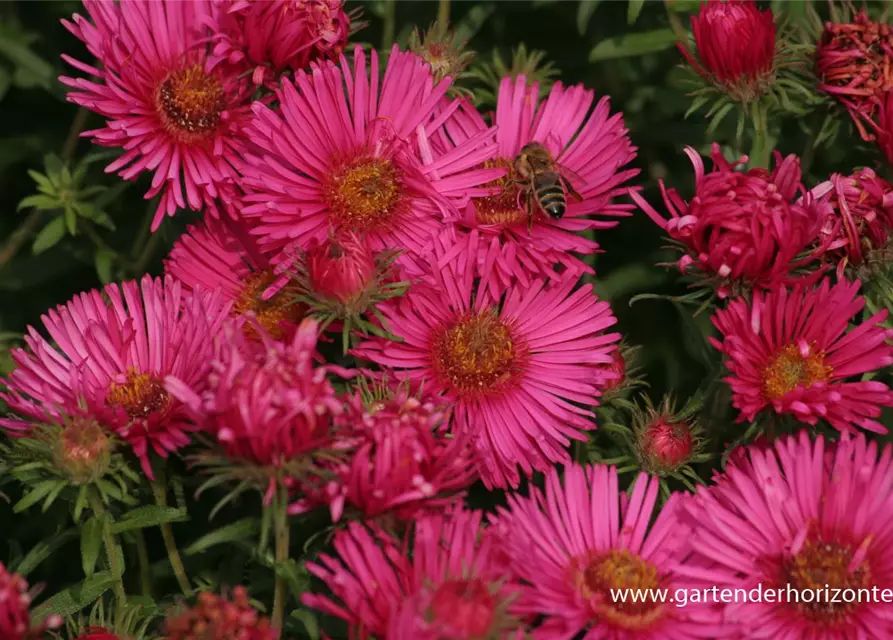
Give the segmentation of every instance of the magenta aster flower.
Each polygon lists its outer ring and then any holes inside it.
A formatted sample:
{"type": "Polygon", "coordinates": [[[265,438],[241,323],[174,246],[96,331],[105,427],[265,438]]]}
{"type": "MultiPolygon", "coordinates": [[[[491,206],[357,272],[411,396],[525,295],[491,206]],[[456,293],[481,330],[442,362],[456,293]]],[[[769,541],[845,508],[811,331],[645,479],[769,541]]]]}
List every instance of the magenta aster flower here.
{"type": "MultiPolygon", "coordinates": [[[[495,116],[497,147],[486,158],[485,166],[508,168],[508,174],[492,183],[496,193],[475,198],[459,210],[458,227],[462,230],[478,230],[482,239],[475,256],[486,287],[500,288],[517,279],[526,284],[532,277],[542,277],[552,272],[558,263],[583,269],[585,265],[573,254],[590,254],[598,249],[597,242],[579,235],[589,230],[611,228],[618,223],[605,217],[629,215],[632,205],[612,203],[613,198],[628,191],[620,185],[639,173],[637,169],[622,169],[636,157],[636,149],[630,142],[621,114],[611,114],[607,96],[595,103],[594,93],[580,85],[568,87],[556,83],[548,97],[540,104],[538,83],[528,85],[525,76],[503,78],[500,85],[495,116]],[[561,219],[554,219],[535,206],[531,228],[525,194],[511,181],[520,179],[511,168],[523,147],[533,141],[545,146],[582,201],[567,194],[567,208],[561,219]]],[[[487,128],[483,118],[468,103],[463,103],[438,139],[446,146],[463,144],[470,138],[481,135],[487,128]]],[[[468,243],[468,233],[459,233],[459,242],[468,243]]]]}
{"type": "Polygon", "coordinates": [[[196,428],[184,406],[164,390],[164,378],[171,374],[203,390],[213,350],[212,339],[227,316],[230,307],[218,293],[185,296],[181,285],[171,278],[154,279],[147,275],[140,282],[130,281],[83,293],[41,317],[55,347],[30,326],[25,341],[28,349],[15,349],[10,353],[17,366],[7,380],[7,390],[0,395],[19,417],[0,419],[0,425],[15,432],[27,430],[33,422],[57,422],[65,415],[76,415],[82,405],[107,428],[131,444],[147,475],[153,478],[148,456],[149,446],[162,457],[188,443],[188,432],[196,428]]]}
{"type": "Polygon", "coordinates": [[[790,280],[792,270],[803,266],[816,257],[820,250],[802,256],[819,235],[828,207],[824,199],[817,199],[813,192],[806,192],[801,182],[800,161],[792,154],[783,159],[776,151],[776,167],[771,173],[758,169],[742,172],[734,169],[747,159],[731,164],[723,158],[719,145],[714,142],[712,155],[714,170],[706,174],[702,159],[691,146],[685,149],[695,168],[695,196],[686,203],[673,188],[668,190],[660,183],[665,204],[672,217],[666,220],[637,193],[630,194],[642,210],[674,240],[684,246],[685,253],[677,264],[683,272],[692,269],[717,284],[719,296],[728,296],[732,285],[771,287],[774,283],[790,280]]]}
{"type": "Polygon", "coordinates": [[[304,604],[349,622],[351,637],[368,638],[372,636],[405,640],[449,637],[466,640],[491,637],[514,638],[520,625],[506,610],[517,594],[517,583],[509,573],[497,539],[481,528],[482,512],[451,509],[442,515],[422,517],[416,521],[411,556],[386,534],[378,530],[370,531],[356,522],[336,533],[334,543],[338,558],[321,553],[318,562],[307,562],[309,572],[327,583],[336,598],[307,593],[302,597],[304,604]]]}
{"type": "Polygon", "coordinates": [[[198,286],[205,290],[220,289],[223,297],[232,303],[232,315],[251,317],[254,321],[242,325],[247,334],[256,338],[255,322],[274,339],[290,338],[307,308],[294,300],[296,292],[291,284],[279,285],[278,269],[274,269],[266,255],[257,248],[255,240],[239,227],[229,226],[222,220],[216,220],[206,217],[202,224],[188,227],[187,232],[177,240],[165,262],[166,272],[179,280],[189,291],[198,286]]]}
{"type": "Polygon", "coordinates": [[[282,72],[302,70],[316,59],[336,59],[346,46],[350,29],[350,18],[343,8],[344,0],[273,0],[262,2],[253,2],[246,0],[218,0],[219,10],[218,24],[214,34],[214,57],[229,64],[246,64],[255,68],[254,81],[259,84],[265,80],[276,81],[282,72]]]}
{"type": "Polygon", "coordinates": [[[429,66],[413,54],[392,50],[383,79],[379,84],[378,54],[372,50],[369,65],[365,51],[356,48],[352,65],[342,56],[340,64],[326,63],[315,65],[312,74],[299,71],[293,83],[286,79],[276,94],[281,108],[275,111],[257,103],[250,133],[260,151],[247,155],[243,170],[247,193],[242,214],[250,220],[263,245],[275,249],[291,246],[306,251],[313,240],[323,242],[331,232],[351,231],[365,237],[373,250],[392,249],[420,250],[432,234],[441,228],[443,215],[468,197],[489,191],[474,188],[501,174],[500,170],[472,170],[493,153],[492,130],[482,132],[449,152],[435,157],[428,142],[450,113],[438,108],[450,84],[448,78],[434,86],[429,66]]]}
{"type": "Polygon", "coordinates": [[[75,640],[122,640],[119,636],[109,631],[105,627],[91,626],[85,628],[82,634],[78,636],[75,640]]]}
{"type": "Polygon", "coordinates": [[[0,637],[4,640],[36,640],[44,635],[45,630],[59,627],[63,622],[62,618],[56,615],[50,615],[41,625],[33,625],[31,619],[29,608],[35,592],[29,589],[27,583],[23,577],[15,573],[10,573],[2,563],[0,563],[0,637]]]}
{"type": "Polygon", "coordinates": [[[262,343],[247,338],[239,327],[226,327],[211,366],[213,373],[205,387],[172,375],[167,378],[166,387],[173,396],[187,405],[204,431],[214,434],[229,458],[262,466],[279,467],[294,459],[332,444],[332,419],[342,411],[342,405],[326,375],[330,373],[348,374],[345,370],[331,366],[314,366],[318,331],[317,323],[311,319],[304,319],[289,343],[276,342],[258,328],[262,343]]]}
{"type": "Polygon", "coordinates": [[[740,412],[739,421],[752,421],[760,411],[768,409],[780,414],[792,414],[801,422],[815,426],[820,419],[843,432],[859,428],[884,434],[888,430],[876,420],[884,406],[893,406],[893,394],[886,384],[877,380],[861,381],[853,378],[893,364],[893,330],[884,329],[881,324],[888,315],[885,309],[850,330],[849,323],[864,307],[865,299],[857,296],[859,283],[841,282],[833,286],[825,279],[817,288],[796,287],[790,292],[781,285],[769,293],[755,292],[752,303],[742,299],[732,300],[726,308],[716,312],[713,322],[721,334],[721,339],[711,338],[712,344],[724,354],[730,375],[726,379],[733,392],[732,403],[740,412]]]}
{"type": "Polygon", "coordinates": [[[668,589],[671,595],[682,583],[675,574],[685,556],[689,529],[679,519],[679,495],[672,495],[651,525],[659,488],[658,480],[640,473],[629,499],[618,487],[616,468],[599,465],[581,466],[574,464],[565,468],[563,485],[556,468],[547,474],[545,495],[535,486],[528,497],[510,493],[507,508],[501,506],[491,522],[501,536],[513,573],[524,582],[515,610],[523,614],[546,616],[534,637],[552,638],[685,640],[699,637],[716,638],[717,627],[707,624],[694,624],[687,618],[697,605],[685,609],[649,596],[637,603],[614,602],[610,589],[668,589]]]}
{"type": "MultiPolygon", "coordinates": [[[[345,504],[359,511],[368,520],[388,513],[406,522],[426,512],[439,512],[463,498],[465,491],[476,479],[473,455],[467,439],[450,437],[444,428],[446,410],[441,399],[429,395],[418,398],[410,394],[405,384],[393,390],[386,388],[382,398],[369,398],[359,391],[347,399],[345,412],[335,419],[339,437],[349,442],[352,450],[345,461],[335,464],[331,470],[336,479],[326,486],[321,497],[307,504],[324,500],[330,504],[333,520],[338,521],[345,504]]],[[[306,505],[300,504],[293,510],[302,510],[306,505]]]]}
{"type": "Polygon", "coordinates": [[[154,175],[146,198],[162,195],[151,228],[157,229],[165,215],[172,216],[178,207],[199,210],[208,205],[214,212],[216,197],[231,191],[236,174],[231,164],[246,142],[242,127],[249,116],[250,81],[240,78],[238,68],[213,67],[208,55],[208,41],[216,14],[211,3],[204,0],[185,2],[173,0],[128,0],[122,3],[84,0],[90,20],[78,15],[63,23],[101,63],[100,68],[63,56],[74,68],[96,79],[61,77],[59,81],[72,88],[67,99],[106,118],[105,128],[86,132],[97,144],[125,149],[123,154],[105,169],[130,181],[146,170],[154,175]]]}
{"type": "Polygon", "coordinates": [[[536,280],[529,287],[514,286],[500,291],[497,298],[474,290],[474,262],[455,258],[455,250],[444,237],[430,259],[434,269],[427,281],[413,287],[405,298],[380,306],[392,332],[401,338],[400,343],[376,337],[360,345],[355,354],[399,373],[454,402],[454,426],[458,434],[470,433],[476,450],[479,472],[487,487],[518,486],[520,466],[525,475],[549,469],[553,463],[567,461],[570,441],[586,439],[585,431],[595,428],[591,407],[596,404],[605,380],[600,368],[610,363],[619,334],[603,332],[616,322],[607,303],[598,300],[589,284],[575,290],[579,274],[568,271],[549,280],[536,280]]]}
{"type": "Polygon", "coordinates": [[[889,488],[893,474],[890,445],[881,450],[861,434],[832,445],[819,436],[814,442],[802,430],[798,436],[784,438],[768,449],[749,447],[714,485],[699,488],[697,495],[683,504],[696,525],[691,532],[691,560],[678,571],[690,575],[692,587],[751,590],[761,585],[763,593],[781,590],[783,597],[758,601],[712,602],[710,607],[693,610],[693,615],[722,620],[724,634],[716,637],[741,638],[809,638],[817,640],[888,637],[893,624],[893,604],[881,601],[879,591],[889,587],[893,578],[893,559],[888,552],[893,533],[893,500],[889,488]],[[853,589],[852,601],[847,603],[844,589],[853,589]],[[802,592],[812,590],[808,602],[802,592]],[[874,601],[869,597],[873,588],[876,595],[874,601]],[[837,593],[836,604],[829,597],[837,593]]]}

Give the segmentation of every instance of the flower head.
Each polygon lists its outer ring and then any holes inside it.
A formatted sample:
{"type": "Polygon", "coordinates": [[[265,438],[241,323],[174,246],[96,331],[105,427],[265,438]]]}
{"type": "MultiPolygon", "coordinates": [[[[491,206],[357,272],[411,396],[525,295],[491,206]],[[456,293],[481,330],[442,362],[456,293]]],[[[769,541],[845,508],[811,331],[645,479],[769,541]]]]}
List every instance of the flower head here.
{"type": "Polygon", "coordinates": [[[720,339],[711,338],[712,344],[724,354],[730,375],[726,379],[733,392],[732,403],[740,412],[739,421],[752,421],[758,413],[768,409],[780,414],[792,414],[801,422],[814,426],[821,419],[840,431],[852,431],[858,428],[884,434],[888,430],[876,420],[884,406],[893,406],[893,392],[880,380],[861,381],[853,378],[893,364],[893,332],[880,326],[888,312],[881,311],[850,330],[849,323],[864,307],[865,299],[857,296],[859,283],[841,282],[833,286],[825,279],[817,288],[796,287],[790,292],[781,286],[767,293],[755,292],[752,301],[734,299],[726,308],[716,312],[713,322],[721,334],[720,339]]]}
{"type": "Polygon", "coordinates": [[[759,10],[753,0],[709,0],[702,4],[699,13],[690,17],[697,52],[695,56],[682,42],[677,45],[685,58],[697,73],[708,80],[735,100],[742,102],[750,102],[765,94],[775,80],[776,30],[772,10],[759,10]]]}
{"type": "Polygon", "coordinates": [[[306,270],[314,294],[321,298],[329,298],[348,306],[352,300],[363,296],[372,282],[376,271],[375,256],[367,244],[353,234],[345,233],[339,238],[331,238],[315,246],[308,252],[306,270]]]}
{"type": "MultiPolygon", "coordinates": [[[[613,203],[613,198],[626,192],[621,185],[638,173],[638,169],[624,168],[635,158],[636,149],[631,143],[620,113],[611,114],[607,96],[596,102],[594,93],[580,85],[565,87],[558,82],[540,103],[538,84],[528,85],[524,75],[513,79],[504,77],[500,85],[495,117],[497,146],[485,160],[485,166],[503,168],[504,175],[491,183],[492,192],[471,199],[459,212],[457,241],[469,255],[474,257],[484,287],[495,291],[515,281],[526,283],[533,278],[548,276],[558,264],[579,269],[588,268],[576,255],[594,253],[598,247],[597,243],[581,234],[590,230],[611,228],[618,223],[610,217],[629,215],[630,205],[613,203]],[[531,184],[518,172],[528,167],[520,155],[525,145],[536,143],[566,182],[560,185],[566,201],[566,208],[558,219],[546,214],[537,202],[531,184]],[[471,231],[477,231],[481,241],[471,239],[471,231]]],[[[469,105],[464,103],[445,127],[444,144],[459,145],[486,130],[484,119],[469,105]]]]}
{"type": "Polygon", "coordinates": [[[475,187],[492,179],[499,171],[476,169],[492,151],[492,130],[484,131],[448,153],[433,155],[430,139],[443,125],[453,107],[443,108],[443,98],[451,81],[434,84],[429,66],[413,54],[392,50],[380,84],[378,54],[373,50],[369,56],[357,46],[351,64],[343,56],[338,64],[326,62],[314,65],[312,73],[298,72],[294,82],[285,80],[275,96],[282,107],[277,112],[257,103],[250,131],[258,149],[245,157],[242,169],[247,193],[242,214],[251,222],[262,245],[274,249],[289,247],[306,251],[314,240],[322,243],[333,233],[353,232],[363,236],[373,251],[405,249],[412,253],[420,251],[440,227],[445,212],[477,191],[475,187]]]}
{"type": "Polygon", "coordinates": [[[709,624],[721,618],[726,638],[813,638],[823,640],[848,637],[885,638],[890,627],[891,605],[869,597],[861,589],[884,588],[893,578],[893,563],[886,547],[892,535],[893,498],[887,490],[893,473],[889,444],[883,451],[860,435],[831,445],[820,436],[814,441],[802,430],[799,435],[778,440],[772,448],[749,448],[713,485],[699,488],[697,495],[683,505],[695,525],[691,532],[692,561],[679,570],[690,575],[692,588],[751,589],[761,585],[763,592],[782,590],[781,598],[718,600],[692,613],[709,624]],[[830,597],[853,589],[853,599],[830,597]]]}
{"type": "Polygon", "coordinates": [[[335,419],[339,437],[350,443],[351,449],[344,460],[332,466],[331,471],[335,479],[326,486],[322,498],[329,502],[334,521],[338,519],[344,506],[360,511],[365,520],[388,514],[406,522],[427,512],[440,512],[451,504],[461,500],[467,487],[476,479],[473,455],[467,438],[452,438],[445,429],[447,410],[442,399],[428,395],[419,398],[409,392],[408,385],[399,385],[396,389],[382,385],[371,397],[362,391],[358,391],[347,399],[345,411],[335,419]]]}
{"type": "Polygon", "coordinates": [[[268,256],[257,248],[255,241],[242,229],[207,217],[200,225],[190,226],[174,245],[165,262],[166,272],[181,282],[189,290],[199,287],[205,290],[220,289],[222,297],[231,302],[231,316],[251,318],[252,322],[245,322],[241,325],[248,336],[260,340],[255,327],[259,325],[273,339],[289,339],[306,312],[306,306],[295,300],[297,293],[294,286],[286,281],[271,264],[268,256]]]}
{"type": "Polygon", "coordinates": [[[32,624],[29,608],[34,595],[33,590],[29,591],[28,585],[24,578],[15,573],[10,573],[2,563],[0,563],[0,637],[4,640],[36,640],[44,635],[46,629],[52,629],[61,625],[63,619],[58,616],[50,616],[40,625],[32,624]]]}
{"type": "Polygon", "coordinates": [[[701,440],[701,431],[693,415],[700,406],[688,406],[677,413],[672,399],[667,395],[656,409],[646,397],[646,405],[643,411],[638,406],[633,414],[633,431],[635,438],[635,455],[642,470],[659,476],[674,475],[688,464],[700,458],[701,440]]]}
{"type": "Polygon", "coordinates": [[[218,293],[209,294],[199,291],[186,297],[180,284],[170,278],[154,279],[147,275],[139,283],[131,281],[80,294],[41,318],[55,346],[30,327],[25,340],[29,350],[17,349],[11,353],[17,367],[7,380],[8,390],[0,395],[19,417],[4,418],[0,425],[15,431],[28,431],[32,422],[57,423],[65,416],[84,411],[133,447],[148,477],[153,477],[148,456],[150,447],[162,457],[188,443],[188,432],[196,428],[185,407],[164,389],[164,378],[171,374],[203,391],[213,350],[212,338],[228,315],[229,306],[218,293]]]}
{"type": "Polygon", "coordinates": [[[74,68],[96,79],[61,77],[60,81],[71,89],[68,100],[106,117],[106,126],[86,133],[99,145],[124,149],[124,153],[105,169],[131,181],[145,171],[153,172],[152,184],[146,198],[161,195],[152,225],[154,231],[166,215],[173,215],[178,207],[199,210],[206,206],[216,212],[215,199],[222,194],[231,195],[236,174],[232,163],[245,144],[244,125],[249,115],[250,84],[236,68],[213,67],[207,47],[216,16],[213,5],[209,1],[142,0],[120,3],[86,0],[84,4],[90,19],[77,15],[63,23],[102,64],[96,67],[62,56],[74,68]]]}
{"type": "Polygon", "coordinates": [[[308,593],[301,598],[306,605],[347,621],[352,633],[364,638],[371,636],[400,640],[430,639],[447,637],[465,640],[496,637],[514,638],[520,622],[507,611],[517,593],[517,583],[508,571],[497,540],[481,527],[481,513],[453,507],[442,514],[422,517],[416,521],[411,555],[394,540],[379,530],[370,530],[355,522],[335,535],[334,547],[340,558],[322,554],[317,562],[307,562],[307,570],[328,584],[336,599],[308,593]]]}
{"type": "Polygon", "coordinates": [[[816,47],[816,73],[820,81],[820,88],[838,100],[849,112],[863,139],[870,140],[874,137],[865,129],[863,122],[872,120],[883,95],[893,88],[893,29],[885,22],[873,22],[864,9],[858,12],[848,24],[826,23],[822,36],[816,47]]]}
{"type": "Polygon", "coordinates": [[[279,634],[271,625],[269,619],[259,614],[252,606],[244,587],[238,586],[233,589],[229,598],[206,592],[199,594],[197,604],[181,613],[172,615],[166,619],[165,640],[202,640],[206,638],[242,640],[277,640],[279,634]]]}
{"type": "Polygon", "coordinates": [[[92,626],[84,628],[83,632],[74,640],[124,640],[116,634],[103,627],[92,626]]]}
{"type": "Polygon", "coordinates": [[[685,254],[678,262],[680,270],[694,269],[716,285],[720,296],[727,296],[735,285],[768,287],[778,282],[791,280],[793,270],[804,265],[816,256],[818,251],[801,256],[819,235],[828,204],[803,188],[799,161],[793,154],[783,159],[776,151],[776,168],[770,173],[758,169],[742,172],[734,170],[739,163],[730,164],[723,158],[718,144],[714,143],[711,156],[715,165],[713,171],[706,173],[700,156],[690,147],[685,150],[694,165],[696,177],[695,195],[690,202],[684,201],[674,189],[666,189],[661,181],[663,200],[672,217],[666,220],[638,194],[631,192],[631,196],[647,215],[684,248],[685,254]]]}
{"type": "Polygon", "coordinates": [[[224,61],[228,64],[241,64],[255,68],[253,79],[258,84],[265,80],[276,81],[283,72],[302,70],[315,60],[337,58],[346,46],[350,28],[350,18],[343,8],[344,0],[271,0],[260,2],[241,0],[218,0],[219,10],[218,24],[213,37],[215,44],[213,52],[215,60],[224,61]]]}
{"type": "Polygon", "coordinates": [[[822,232],[825,249],[824,258],[838,264],[838,277],[842,278],[845,267],[850,266],[857,268],[868,262],[873,262],[873,254],[886,248],[893,230],[893,186],[866,167],[849,176],[833,174],[829,180],[834,193],[830,200],[830,214],[826,219],[822,232]]]}
{"type": "Polygon", "coordinates": [[[532,488],[529,498],[510,493],[507,507],[500,507],[491,522],[500,536],[513,573],[522,580],[523,588],[515,608],[517,613],[546,616],[535,633],[542,638],[571,638],[591,627],[586,638],[679,639],[697,637],[715,637],[716,627],[694,625],[686,619],[698,607],[680,608],[657,600],[648,594],[640,602],[619,603],[612,597],[611,589],[668,589],[671,594],[682,583],[676,573],[686,554],[688,527],[679,520],[679,496],[674,494],[652,521],[658,493],[658,481],[641,473],[628,500],[618,486],[616,468],[597,465],[582,467],[575,464],[565,467],[563,483],[554,467],[547,475],[545,496],[539,488],[532,488]]]}
{"type": "Polygon", "coordinates": [[[567,272],[550,280],[537,280],[526,287],[517,285],[502,290],[496,299],[474,288],[474,266],[471,261],[445,258],[453,253],[446,238],[432,257],[433,270],[426,281],[412,288],[405,298],[381,308],[392,332],[402,339],[399,343],[375,337],[357,347],[356,355],[397,371],[397,375],[420,383],[455,404],[453,423],[456,435],[469,434],[475,447],[481,477],[487,486],[517,486],[520,480],[517,466],[527,475],[568,459],[567,447],[571,440],[585,439],[584,432],[594,428],[592,410],[604,381],[599,368],[608,363],[619,335],[603,333],[616,322],[607,303],[598,300],[589,284],[575,290],[579,273],[567,272]]]}
{"type": "Polygon", "coordinates": [[[883,94],[880,99],[878,112],[874,128],[877,134],[877,144],[889,163],[893,164],[893,88],[883,94]]]}
{"type": "Polygon", "coordinates": [[[109,470],[114,444],[109,435],[93,417],[86,415],[74,415],[65,426],[58,430],[52,449],[53,461],[57,467],[74,484],[86,484],[98,480],[109,470]]]}
{"type": "MultiPolygon", "coordinates": [[[[425,60],[430,66],[435,82],[439,82],[449,76],[455,82],[465,75],[465,71],[474,60],[475,52],[467,49],[468,42],[450,29],[447,22],[437,21],[421,36],[417,27],[410,36],[409,43],[409,49],[425,60]]],[[[454,90],[459,91],[454,85],[454,90]]]]}

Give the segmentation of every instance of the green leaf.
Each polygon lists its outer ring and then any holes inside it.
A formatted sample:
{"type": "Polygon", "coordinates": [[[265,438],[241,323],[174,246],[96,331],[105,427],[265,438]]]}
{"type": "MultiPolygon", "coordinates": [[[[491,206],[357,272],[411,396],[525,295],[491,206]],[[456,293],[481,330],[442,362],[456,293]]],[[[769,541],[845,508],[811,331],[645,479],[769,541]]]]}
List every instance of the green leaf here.
{"type": "Polygon", "coordinates": [[[2,100],[5,96],[12,84],[12,78],[10,74],[4,69],[0,68],[0,100],[2,100]]]}
{"type": "Polygon", "coordinates": [[[62,616],[67,616],[79,612],[94,602],[114,584],[116,580],[109,571],[105,571],[97,573],[81,582],[55,594],[33,610],[32,616],[37,619],[41,619],[48,615],[54,614],[62,616]]]}
{"type": "Polygon", "coordinates": [[[606,39],[594,47],[589,55],[589,62],[606,60],[657,52],[670,48],[676,43],[676,36],[671,29],[665,28],[606,39]]]}
{"type": "Polygon", "coordinates": [[[48,541],[43,541],[34,546],[24,558],[14,567],[14,571],[22,576],[26,576],[57,550],[78,535],[77,530],[72,528],[55,535],[49,537],[48,541]]]}
{"type": "Polygon", "coordinates": [[[249,517],[224,526],[201,537],[195,541],[183,551],[187,555],[193,555],[204,552],[213,546],[254,537],[259,529],[257,518],[249,517]]]}
{"type": "Polygon", "coordinates": [[[56,154],[51,153],[44,156],[44,164],[47,172],[47,176],[54,182],[60,179],[65,169],[65,166],[63,162],[56,154]]]}
{"type": "Polygon", "coordinates": [[[31,207],[41,210],[53,210],[59,208],[61,204],[58,199],[46,195],[36,194],[27,197],[20,201],[17,207],[17,211],[31,207]]]}
{"type": "Polygon", "coordinates": [[[77,227],[77,215],[72,206],[66,205],[64,209],[64,219],[66,227],[68,231],[72,236],[76,235],[77,227]]]}
{"type": "Polygon", "coordinates": [[[94,573],[95,567],[98,560],[102,543],[103,531],[105,524],[105,517],[101,517],[94,516],[87,521],[81,528],[81,548],[82,564],[84,571],[86,577],[91,577],[94,573]]]}
{"type": "Polygon", "coordinates": [[[37,236],[31,249],[35,255],[42,253],[57,244],[65,235],[66,230],[64,218],[60,216],[53,219],[50,223],[45,226],[37,236]]]}
{"type": "Polygon", "coordinates": [[[580,35],[585,34],[590,20],[601,1],[602,0],[581,0],[578,7],[577,18],[577,28],[580,35]]]}
{"type": "Polygon", "coordinates": [[[55,188],[50,180],[42,174],[33,170],[28,170],[27,173],[37,184],[41,191],[48,193],[55,193],[55,188]]]}
{"type": "Polygon", "coordinates": [[[156,505],[147,505],[135,509],[123,515],[121,519],[111,525],[111,532],[117,534],[127,531],[151,527],[173,522],[179,522],[188,520],[188,514],[183,510],[171,507],[164,507],[156,505]]]}
{"type": "Polygon", "coordinates": [[[94,258],[94,262],[98,277],[102,284],[108,284],[113,281],[112,273],[112,269],[115,257],[113,253],[107,250],[101,249],[96,251],[94,258]]]}
{"type": "Polygon", "coordinates": [[[318,624],[315,616],[311,611],[302,608],[292,611],[291,616],[300,621],[303,625],[304,629],[311,640],[319,640],[320,636],[318,624]]]}
{"type": "Polygon", "coordinates": [[[31,51],[27,46],[8,37],[4,34],[0,39],[0,53],[17,65],[17,72],[23,72],[26,76],[42,86],[49,87],[53,77],[53,67],[47,62],[31,51]]]}
{"type": "Polygon", "coordinates": [[[632,25],[636,22],[641,12],[644,5],[645,0],[629,0],[628,7],[627,16],[628,24],[632,25]]]}
{"type": "Polygon", "coordinates": [[[92,221],[101,226],[113,231],[115,230],[115,226],[111,219],[106,213],[90,203],[82,202],[72,204],[73,209],[81,216],[92,221]]]}
{"type": "Polygon", "coordinates": [[[48,480],[39,483],[16,504],[13,509],[14,513],[20,513],[26,510],[50,494],[56,487],[56,481],[48,480]]]}

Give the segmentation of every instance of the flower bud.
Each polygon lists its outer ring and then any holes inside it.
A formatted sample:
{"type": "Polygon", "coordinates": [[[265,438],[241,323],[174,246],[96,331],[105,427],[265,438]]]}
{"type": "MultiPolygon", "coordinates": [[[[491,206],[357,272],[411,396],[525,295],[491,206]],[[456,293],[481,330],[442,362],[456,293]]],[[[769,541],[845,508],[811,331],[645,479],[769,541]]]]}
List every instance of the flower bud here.
{"type": "Polygon", "coordinates": [[[167,618],[165,639],[170,640],[203,640],[207,638],[243,638],[247,640],[276,640],[278,634],[272,629],[269,619],[260,615],[251,605],[244,587],[238,586],[234,588],[230,599],[207,592],[200,594],[196,605],[182,613],[167,618]]]}
{"type": "Polygon", "coordinates": [[[102,477],[109,469],[113,444],[109,436],[95,419],[84,416],[74,416],[59,432],[52,448],[54,462],[59,470],[74,484],[79,485],[91,483],[102,477]]]}
{"type": "Polygon", "coordinates": [[[774,65],[776,53],[776,30],[772,10],[759,11],[753,0],[709,0],[691,20],[697,55],[691,53],[683,43],[678,44],[680,51],[696,72],[738,102],[747,102],[755,100],[767,92],[774,81],[774,65]]]}
{"type": "Polygon", "coordinates": [[[310,250],[307,257],[307,271],[313,293],[322,298],[333,299],[347,306],[362,297],[375,277],[376,269],[375,258],[369,247],[352,233],[336,239],[332,238],[310,250]]]}
{"type": "Polygon", "coordinates": [[[467,43],[459,38],[447,28],[447,24],[437,21],[421,38],[417,28],[410,36],[409,45],[410,50],[425,60],[430,66],[435,82],[439,82],[448,77],[452,78],[453,82],[457,81],[475,58],[475,52],[464,50],[467,43]]]}
{"type": "Polygon", "coordinates": [[[692,455],[694,440],[691,428],[687,422],[673,422],[664,416],[659,416],[646,426],[640,435],[639,447],[647,468],[653,471],[671,471],[688,462],[692,455]]]}

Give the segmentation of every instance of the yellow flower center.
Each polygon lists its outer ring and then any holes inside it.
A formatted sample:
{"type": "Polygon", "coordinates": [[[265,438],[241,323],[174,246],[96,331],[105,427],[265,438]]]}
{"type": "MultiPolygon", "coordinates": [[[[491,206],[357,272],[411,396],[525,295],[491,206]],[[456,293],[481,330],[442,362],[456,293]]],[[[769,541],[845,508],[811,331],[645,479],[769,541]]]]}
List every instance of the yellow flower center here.
{"type": "Polygon", "coordinates": [[[484,162],[484,168],[509,167],[507,175],[489,183],[485,186],[498,189],[499,191],[490,196],[473,199],[478,223],[486,225],[502,225],[506,226],[521,223],[526,223],[529,217],[522,201],[520,208],[518,204],[519,185],[514,182],[515,178],[512,168],[513,160],[505,158],[498,158],[484,162]]]}
{"type": "Polygon", "coordinates": [[[518,352],[509,327],[499,319],[494,310],[467,315],[445,329],[433,340],[434,369],[462,395],[478,395],[496,391],[509,381],[518,364],[518,352]]]}
{"type": "MultiPolygon", "coordinates": [[[[258,323],[270,337],[278,340],[284,337],[283,323],[296,324],[301,320],[306,309],[304,305],[294,300],[299,293],[295,285],[288,284],[267,300],[260,298],[274,281],[276,276],[272,270],[268,269],[248,276],[242,290],[234,302],[233,311],[236,315],[252,312],[258,323]]],[[[254,339],[260,339],[256,329],[250,323],[244,326],[245,335],[254,339]]]]}
{"type": "Polygon", "coordinates": [[[109,405],[124,409],[131,419],[145,419],[153,413],[161,412],[167,409],[170,403],[170,397],[164,388],[161,380],[153,374],[141,373],[131,369],[127,374],[127,382],[121,383],[112,382],[106,400],[109,405]]]}
{"type": "Polygon", "coordinates": [[[206,73],[201,65],[197,64],[171,72],[156,90],[156,106],[166,129],[182,141],[189,143],[202,139],[215,131],[221,120],[221,115],[227,106],[223,86],[214,75],[206,73]]]}
{"type": "Polygon", "coordinates": [[[336,227],[349,229],[358,233],[387,231],[393,224],[400,207],[404,191],[401,170],[389,159],[366,156],[358,158],[334,170],[324,188],[324,197],[329,208],[331,221],[336,227]]]}
{"type": "Polygon", "coordinates": [[[661,604],[652,594],[644,591],[663,588],[661,576],[654,565],[625,549],[581,559],[572,565],[572,575],[576,587],[584,598],[588,600],[593,616],[598,620],[626,630],[643,630],[651,628],[664,614],[661,604]],[[626,590],[627,602],[619,601],[615,602],[611,591],[626,590]],[[632,593],[639,589],[637,601],[633,602],[632,593]]]}
{"type": "Polygon", "coordinates": [[[823,351],[815,349],[815,343],[810,345],[809,354],[804,358],[798,345],[792,344],[785,347],[775,354],[764,369],[762,382],[764,395],[771,401],[780,399],[800,385],[808,387],[815,383],[829,380],[833,371],[831,367],[824,365],[825,355],[823,351]]]}

